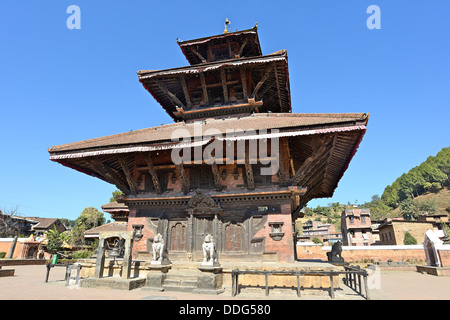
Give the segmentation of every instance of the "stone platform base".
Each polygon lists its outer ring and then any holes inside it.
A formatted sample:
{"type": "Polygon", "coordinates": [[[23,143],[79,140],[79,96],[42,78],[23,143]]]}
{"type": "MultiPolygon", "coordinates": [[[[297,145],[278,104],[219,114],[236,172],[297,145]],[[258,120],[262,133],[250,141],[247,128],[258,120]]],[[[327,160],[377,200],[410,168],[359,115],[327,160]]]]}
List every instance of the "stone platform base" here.
{"type": "Polygon", "coordinates": [[[7,266],[26,265],[44,265],[49,262],[51,262],[51,261],[43,259],[10,259],[6,258],[4,259],[0,259],[0,267],[3,266],[7,266]]]}
{"type": "Polygon", "coordinates": [[[88,288],[116,289],[129,290],[139,288],[144,286],[146,282],[146,278],[139,278],[125,279],[114,277],[107,277],[103,278],[89,278],[81,280],[81,287],[88,288]]]}
{"type": "MultiPolygon", "coordinates": [[[[291,270],[334,271],[344,270],[342,266],[335,266],[327,262],[313,261],[299,261],[291,263],[283,263],[267,261],[249,261],[247,262],[219,262],[222,268],[223,280],[223,286],[227,287],[231,287],[231,272],[233,269],[246,270],[278,270],[282,271],[291,270]]],[[[163,280],[168,283],[172,275],[177,274],[185,275],[185,278],[191,273],[195,273],[195,278],[191,280],[196,282],[200,272],[198,268],[201,266],[201,260],[194,262],[177,261],[169,257],[172,262],[171,268],[166,274],[168,279],[155,279],[159,283],[163,280]]],[[[330,281],[329,276],[311,275],[306,275],[301,278],[301,284],[303,288],[330,288],[330,281]]],[[[144,261],[132,260],[131,273],[132,277],[137,277],[146,279],[147,275],[154,273],[153,267],[149,261],[144,261]]],[[[297,286],[297,280],[295,276],[291,276],[279,274],[269,275],[269,286],[293,287],[297,286]]],[[[265,286],[265,279],[264,275],[248,275],[239,276],[239,283],[244,286],[265,286]]],[[[105,264],[105,271],[106,278],[119,278],[121,274],[121,261],[112,262],[106,259],[105,264]]],[[[78,261],[82,263],[81,277],[86,278],[93,278],[95,269],[95,259],[86,259],[78,261]]],[[[339,280],[337,276],[333,276],[333,280],[334,288],[339,288],[339,280]]],[[[182,277],[180,277],[174,280],[182,281],[182,277]]],[[[186,285],[194,286],[194,283],[188,283],[186,285]]],[[[149,280],[149,287],[153,286],[149,280]]],[[[187,283],[190,279],[184,279],[187,283]]],[[[159,284],[156,288],[160,288],[159,284]]]]}
{"type": "Polygon", "coordinates": [[[416,266],[416,268],[417,272],[424,273],[437,276],[450,276],[450,267],[443,267],[425,266],[416,266]]]}
{"type": "Polygon", "coordinates": [[[0,268],[0,277],[3,277],[14,276],[15,270],[16,269],[1,269],[1,266],[0,268]]]}

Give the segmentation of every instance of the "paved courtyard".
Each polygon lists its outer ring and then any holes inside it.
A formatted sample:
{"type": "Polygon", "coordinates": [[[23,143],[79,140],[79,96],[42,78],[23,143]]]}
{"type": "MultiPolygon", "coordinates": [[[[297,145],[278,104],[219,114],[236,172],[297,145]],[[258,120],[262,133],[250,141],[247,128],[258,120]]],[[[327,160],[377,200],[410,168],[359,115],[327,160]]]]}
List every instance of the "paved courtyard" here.
{"type": "MultiPolygon", "coordinates": [[[[65,268],[53,268],[50,273],[49,282],[45,283],[46,268],[43,264],[39,266],[16,266],[2,267],[6,269],[15,269],[15,276],[0,278],[0,300],[7,300],[244,300],[331,300],[327,291],[317,290],[318,291],[306,290],[302,291],[302,298],[297,298],[295,290],[287,289],[271,289],[269,297],[265,296],[263,288],[244,288],[239,295],[232,298],[230,288],[226,288],[225,292],[219,295],[205,295],[174,292],[157,292],[138,289],[129,291],[109,289],[103,289],[81,288],[72,286],[66,287],[64,280],[65,268]]],[[[450,299],[450,277],[427,275],[412,271],[381,271],[379,289],[370,289],[370,295],[372,300],[393,300],[450,299]]],[[[336,300],[365,300],[361,296],[341,283],[341,290],[336,291],[336,300]]]]}

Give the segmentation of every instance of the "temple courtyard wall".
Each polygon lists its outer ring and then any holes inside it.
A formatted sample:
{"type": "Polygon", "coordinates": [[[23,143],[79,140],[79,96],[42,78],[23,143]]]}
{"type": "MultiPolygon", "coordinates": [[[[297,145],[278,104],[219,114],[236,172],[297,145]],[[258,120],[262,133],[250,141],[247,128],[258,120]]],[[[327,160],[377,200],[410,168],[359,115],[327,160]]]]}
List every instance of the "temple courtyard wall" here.
{"type": "MultiPolygon", "coordinates": [[[[426,264],[426,255],[423,245],[379,245],[375,246],[342,246],[342,256],[346,262],[389,262],[387,261],[401,262],[422,263],[426,264]]],[[[331,251],[331,246],[324,246],[312,244],[305,244],[297,243],[297,255],[298,259],[319,259],[327,262],[327,252],[331,251]]]]}

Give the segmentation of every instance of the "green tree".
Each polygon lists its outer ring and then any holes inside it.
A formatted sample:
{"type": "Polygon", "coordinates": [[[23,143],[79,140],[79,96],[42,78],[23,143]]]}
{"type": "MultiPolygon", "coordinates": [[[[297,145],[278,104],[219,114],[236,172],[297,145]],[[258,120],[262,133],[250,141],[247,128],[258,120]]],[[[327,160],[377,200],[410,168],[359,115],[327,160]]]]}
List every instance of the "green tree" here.
{"type": "Polygon", "coordinates": [[[123,192],[117,189],[113,192],[112,193],[112,197],[110,198],[110,202],[116,202],[118,197],[119,197],[124,194],[123,193],[123,192]]]}
{"type": "Polygon", "coordinates": [[[392,208],[385,204],[385,202],[378,196],[380,195],[376,195],[372,196],[371,201],[360,206],[363,208],[368,208],[370,209],[371,219],[374,220],[381,220],[387,217],[391,214],[392,210],[392,208]]]}
{"type": "Polygon", "coordinates": [[[47,238],[47,242],[46,247],[48,252],[55,254],[59,251],[61,250],[63,243],[63,239],[62,234],[57,231],[56,226],[54,226],[54,229],[47,232],[46,231],[47,238]]]}
{"type": "Polygon", "coordinates": [[[73,228],[75,224],[75,220],[71,220],[66,218],[59,218],[59,221],[60,219],[61,223],[63,223],[66,228],[73,228]]]}
{"type": "Polygon", "coordinates": [[[401,214],[405,220],[416,220],[417,218],[418,211],[416,206],[411,198],[407,198],[401,202],[399,207],[400,209],[401,214]]]}
{"type": "Polygon", "coordinates": [[[385,204],[391,207],[392,208],[397,208],[399,204],[400,200],[399,195],[400,185],[398,181],[396,181],[391,185],[387,186],[384,191],[381,198],[385,204]]]}
{"type": "Polygon", "coordinates": [[[103,213],[92,207],[89,207],[84,209],[80,215],[76,220],[72,232],[72,243],[76,245],[81,245],[85,244],[84,237],[84,232],[88,230],[99,226],[105,224],[105,219],[103,213]]]}
{"type": "Polygon", "coordinates": [[[322,241],[318,238],[316,237],[312,239],[312,241],[313,243],[323,245],[322,241]]]}
{"type": "Polygon", "coordinates": [[[415,245],[417,244],[417,240],[407,231],[405,231],[404,236],[404,245],[415,245]]]}
{"type": "Polygon", "coordinates": [[[434,214],[438,212],[438,207],[435,202],[436,201],[430,200],[424,200],[420,201],[416,201],[415,204],[417,212],[417,215],[428,214],[434,214]]]}
{"type": "Polygon", "coordinates": [[[436,192],[446,186],[450,185],[450,148],[444,148],[435,156],[430,156],[418,166],[413,168],[407,173],[403,174],[395,180],[393,184],[386,187],[381,198],[385,204],[392,208],[396,208],[404,200],[408,198],[413,198],[424,193],[429,191],[436,192]]]}

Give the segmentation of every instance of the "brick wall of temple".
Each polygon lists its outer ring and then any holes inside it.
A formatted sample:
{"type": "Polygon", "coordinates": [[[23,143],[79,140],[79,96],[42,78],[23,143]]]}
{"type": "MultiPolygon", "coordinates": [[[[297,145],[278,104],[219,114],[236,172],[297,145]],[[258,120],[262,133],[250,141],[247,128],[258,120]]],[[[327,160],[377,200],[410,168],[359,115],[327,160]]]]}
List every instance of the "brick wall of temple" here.
{"type": "Polygon", "coordinates": [[[278,252],[278,258],[280,262],[294,262],[294,255],[293,234],[292,223],[291,208],[290,204],[282,204],[281,207],[281,213],[277,214],[269,214],[267,220],[266,225],[262,228],[256,233],[255,238],[260,237],[265,237],[265,252],[278,252]],[[273,235],[271,223],[276,223],[278,222],[283,223],[281,227],[281,232],[285,233],[279,241],[277,237],[273,235]]]}
{"type": "Polygon", "coordinates": [[[129,231],[133,231],[133,225],[144,225],[144,229],[143,227],[142,232],[143,236],[142,239],[138,241],[134,241],[133,244],[132,256],[135,257],[138,251],[143,251],[152,250],[151,248],[147,248],[148,241],[146,240],[149,238],[154,238],[155,234],[152,231],[147,225],[147,219],[144,217],[135,217],[135,213],[130,210],[130,215],[127,228],[129,231]]]}

